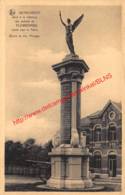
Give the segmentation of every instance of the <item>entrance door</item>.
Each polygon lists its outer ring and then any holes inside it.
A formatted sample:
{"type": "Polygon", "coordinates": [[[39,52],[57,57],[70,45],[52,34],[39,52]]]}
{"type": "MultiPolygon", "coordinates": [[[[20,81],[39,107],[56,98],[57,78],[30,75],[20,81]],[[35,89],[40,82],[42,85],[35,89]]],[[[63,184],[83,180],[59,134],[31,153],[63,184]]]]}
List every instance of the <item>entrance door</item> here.
{"type": "Polygon", "coordinates": [[[109,169],[109,176],[111,177],[115,177],[116,175],[116,155],[109,155],[108,159],[109,169]]]}

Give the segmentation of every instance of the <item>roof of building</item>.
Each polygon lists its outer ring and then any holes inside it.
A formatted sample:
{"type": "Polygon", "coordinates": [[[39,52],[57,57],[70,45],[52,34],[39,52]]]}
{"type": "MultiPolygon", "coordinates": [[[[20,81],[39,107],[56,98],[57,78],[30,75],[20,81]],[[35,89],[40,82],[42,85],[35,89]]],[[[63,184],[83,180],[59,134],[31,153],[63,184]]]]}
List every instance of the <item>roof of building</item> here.
{"type": "Polygon", "coordinates": [[[91,122],[92,121],[88,118],[90,117],[85,117],[81,119],[81,126],[88,126],[91,122]]]}
{"type": "Polygon", "coordinates": [[[121,112],[122,107],[121,102],[117,102],[119,103],[109,100],[106,104],[102,109],[95,112],[81,119],[81,126],[89,126],[90,122],[91,124],[91,119],[94,118],[100,117],[105,111],[111,103],[115,108],[121,112]]]}
{"type": "Polygon", "coordinates": [[[111,102],[121,110],[122,109],[122,105],[121,102],[117,102],[119,103],[113,101],[111,102]]]}

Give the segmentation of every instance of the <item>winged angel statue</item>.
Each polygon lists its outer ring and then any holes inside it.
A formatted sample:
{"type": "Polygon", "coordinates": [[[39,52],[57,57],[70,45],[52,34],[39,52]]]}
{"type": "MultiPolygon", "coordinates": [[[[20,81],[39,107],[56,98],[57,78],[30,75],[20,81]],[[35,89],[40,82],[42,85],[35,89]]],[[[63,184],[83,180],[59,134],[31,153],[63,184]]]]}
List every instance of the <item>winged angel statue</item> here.
{"type": "Polygon", "coordinates": [[[65,24],[62,18],[61,12],[60,10],[59,14],[61,22],[64,26],[66,31],[66,40],[68,47],[70,51],[71,56],[72,55],[76,55],[75,52],[73,42],[73,36],[72,35],[74,31],[80,23],[82,20],[84,15],[83,14],[78,18],[77,18],[72,25],[71,20],[70,18],[67,18],[67,24],[65,24]]]}

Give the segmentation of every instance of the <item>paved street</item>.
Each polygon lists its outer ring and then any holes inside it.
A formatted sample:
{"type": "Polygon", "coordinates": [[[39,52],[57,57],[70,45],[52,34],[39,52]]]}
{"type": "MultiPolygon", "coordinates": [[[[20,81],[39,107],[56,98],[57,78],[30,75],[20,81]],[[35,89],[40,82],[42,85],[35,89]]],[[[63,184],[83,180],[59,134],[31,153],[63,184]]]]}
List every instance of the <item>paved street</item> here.
{"type": "MultiPolygon", "coordinates": [[[[5,189],[7,191],[62,191],[60,190],[56,190],[47,188],[47,187],[39,178],[31,177],[18,176],[12,175],[7,175],[5,178],[5,184],[6,182],[5,189]]],[[[92,187],[94,188],[90,190],[91,191],[120,191],[120,183],[113,183],[109,182],[105,183],[103,180],[103,182],[96,180],[94,183],[96,187],[92,187]],[[101,189],[101,186],[103,186],[105,187],[101,189]]],[[[87,190],[89,191],[89,189],[87,190]]]]}

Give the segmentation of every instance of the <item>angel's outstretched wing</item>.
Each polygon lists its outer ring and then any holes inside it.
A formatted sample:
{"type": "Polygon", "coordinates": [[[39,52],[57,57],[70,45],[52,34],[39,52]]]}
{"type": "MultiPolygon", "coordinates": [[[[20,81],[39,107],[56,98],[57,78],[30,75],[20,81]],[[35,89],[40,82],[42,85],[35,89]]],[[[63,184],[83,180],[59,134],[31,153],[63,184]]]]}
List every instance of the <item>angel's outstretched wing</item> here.
{"type": "Polygon", "coordinates": [[[81,22],[84,15],[82,14],[79,18],[75,20],[72,26],[72,30],[73,32],[80,23],[81,22]]]}

